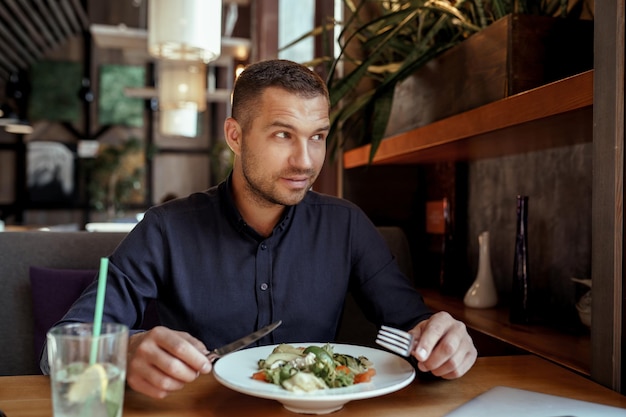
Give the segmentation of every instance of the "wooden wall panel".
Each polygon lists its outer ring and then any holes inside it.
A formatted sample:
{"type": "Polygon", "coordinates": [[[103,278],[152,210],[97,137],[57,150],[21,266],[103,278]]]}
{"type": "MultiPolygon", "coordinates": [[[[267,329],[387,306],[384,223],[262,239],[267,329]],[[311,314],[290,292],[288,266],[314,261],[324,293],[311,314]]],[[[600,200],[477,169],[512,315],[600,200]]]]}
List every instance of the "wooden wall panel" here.
{"type": "Polygon", "coordinates": [[[624,290],[625,286],[623,266],[624,254],[624,108],[624,66],[625,44],[624,22],[625,12],[624,2],[603,1],[597,4],[595,15],[595,39],[594,116],[593,161],[592,254],[593,301],[592,310],[592,379],[622,393],[626,392],[624,364],[626,345],[624,341],[624,290]]]}

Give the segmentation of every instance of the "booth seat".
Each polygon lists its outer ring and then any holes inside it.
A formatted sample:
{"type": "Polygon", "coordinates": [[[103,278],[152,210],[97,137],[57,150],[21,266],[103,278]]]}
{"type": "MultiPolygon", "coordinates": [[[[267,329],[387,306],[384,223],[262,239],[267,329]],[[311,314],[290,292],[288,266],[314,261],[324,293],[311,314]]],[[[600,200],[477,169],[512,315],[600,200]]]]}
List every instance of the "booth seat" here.
{"type": "MultiPolygon", "coordinates": [[[[40,268],[40,272],[50,271],[52,276],[52,270],[72,270],[79,274],[98,269],[100,258],[111,253],[126,234],[122,233],[56,232],[41,231],[26,231],[22,232],[0,232],[0,293],[4,299],[0,311],[0,335],[2,348],[0,352],[0,375],[40,374],[38,356],[35,352],[35,313],[31,283],[31,267],[40,268]]],[[[58,293],[64,294],[63,284],[59,284],[56,291],[49,293],[50,297],[58,297],[58,293]]]]}

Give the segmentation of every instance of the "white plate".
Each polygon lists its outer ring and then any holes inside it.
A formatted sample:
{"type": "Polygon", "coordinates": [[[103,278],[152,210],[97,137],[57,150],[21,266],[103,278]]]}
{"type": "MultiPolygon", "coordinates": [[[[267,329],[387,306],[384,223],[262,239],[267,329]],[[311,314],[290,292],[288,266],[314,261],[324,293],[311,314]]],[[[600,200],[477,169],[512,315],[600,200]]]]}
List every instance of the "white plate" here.
{"type": "MultiPolygon", "coordinates": [[[[242,393],[257,397],[277,400],[282,403],[285,408],[296,413],[313,414],[325,414],[340,410],[348,401],[370,398],[390,393],[401,389],[408,385],[415,377],[415,370],[406,360],[394,354],[388,352],[366,347],[341,344],[332,344],[335,353],[346,354],[357,357],[364,356],[373,362],[376,374],[369,383],[362,383],[347,387],[329,389],[300,394],[288,391],[276,385],[251,379],[252,374],[258,371],[258,360],[266,358],[277,345],[251,348],[232,353],[218,360],[214,366],[214,374],[217,380],[226,387],[242,393]]],[[[315,345],[322,346],[325,343],[292,343],[295,347],[315,345]]]]}

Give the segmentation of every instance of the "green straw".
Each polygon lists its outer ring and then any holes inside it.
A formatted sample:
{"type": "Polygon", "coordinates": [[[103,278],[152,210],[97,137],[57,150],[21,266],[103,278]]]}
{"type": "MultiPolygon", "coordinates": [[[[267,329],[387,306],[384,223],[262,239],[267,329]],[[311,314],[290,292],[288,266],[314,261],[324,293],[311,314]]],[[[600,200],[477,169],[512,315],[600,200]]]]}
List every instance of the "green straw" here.
{"type": "Polygon", "coordinates": [[[97,340],[101,333],[102,322],[107,275],[108,273],[108,258],[104,257],[100,259],[100,266],[96,302],[93,326],[93,338],[94,340],[91,347],[90,364],[92,365],[96,362],[98,349],[98,345],[97,340]]]}

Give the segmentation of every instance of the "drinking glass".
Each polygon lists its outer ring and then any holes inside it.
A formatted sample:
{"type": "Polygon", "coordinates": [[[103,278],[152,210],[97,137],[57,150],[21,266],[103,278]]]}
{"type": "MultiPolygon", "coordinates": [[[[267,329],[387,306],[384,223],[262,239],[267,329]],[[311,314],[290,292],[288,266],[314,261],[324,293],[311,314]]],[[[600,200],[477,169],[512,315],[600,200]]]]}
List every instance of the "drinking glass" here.
{"type": "Polygon", "coordinates": [[[47,335],[47,347],[50,372],[53,408],[53,417],[121,417],[124,397],[128,335],[128,327],[122,324],[102,323],[100,336],[93,336],[93,323],[73,323],[52,328],[47,335]]]}

